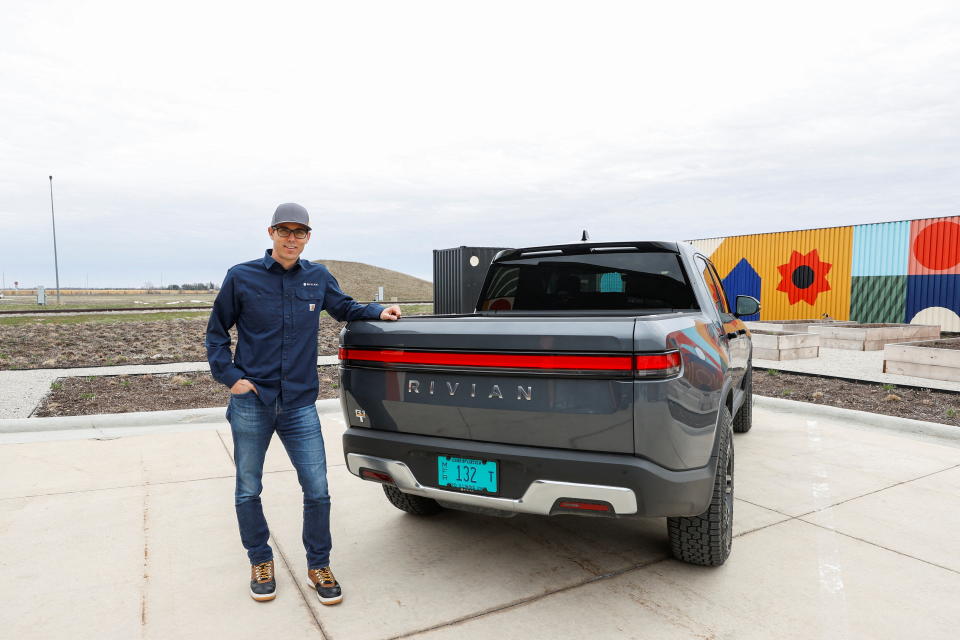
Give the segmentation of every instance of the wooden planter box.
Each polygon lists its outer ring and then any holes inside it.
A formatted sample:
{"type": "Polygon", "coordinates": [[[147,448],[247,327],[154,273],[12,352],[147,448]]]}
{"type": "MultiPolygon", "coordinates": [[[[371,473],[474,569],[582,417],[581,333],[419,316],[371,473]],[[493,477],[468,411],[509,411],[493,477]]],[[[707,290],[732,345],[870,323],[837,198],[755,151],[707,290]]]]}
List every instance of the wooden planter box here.
{"type": "Polygon", "coordinates": [[[764,329],[751,330],[754,358],[779,361],[818,357],[820,337],[816,334],[804,333],[792,333],[780,331],[771,331],[764,329]]]}
{"type": "Polygon", "coordinates": [[[834,326],[851,325],[856,323],[852,321],[841,321],[817,319],[807,319],[803,320],[756,321],[748,321],[744,323],[751,331],[755,330],[781,332],[794,333],[809,333],[809,327],[813,325],[822,326],[834,326]]]}
{"type": "Polygon", "coordinates": [[[920,341],[930,339],[936,339],[940,337],[940,326],[930,325],[893,324],[853,324],[841,326],[822,326],[810,325],[810,332],[820,334],[820,347],[866,351],[883,349],[886,344],[920,341]]]}
{"type": "Polygon", "coordinates": [[[947,381],[960,382],[960,338],[914,342],[887,345],[884,349],[884,372],[947,381]]]}

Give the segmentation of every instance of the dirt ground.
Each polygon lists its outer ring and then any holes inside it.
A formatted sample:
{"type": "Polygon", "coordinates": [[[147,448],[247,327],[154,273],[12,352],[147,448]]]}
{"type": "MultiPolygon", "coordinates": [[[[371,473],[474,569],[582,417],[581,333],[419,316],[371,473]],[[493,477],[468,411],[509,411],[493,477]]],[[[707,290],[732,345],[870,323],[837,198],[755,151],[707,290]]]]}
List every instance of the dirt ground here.
{"type": "MultiPolygon", "coordinates": [[[[189,373],[75,377],[58,379],[53,385],[50,393],[33,415],[37,417],[154,411],[216,407],[225,407],[229,399],[229,390],[223,385],[213,380],[209,373],[193,372],[189,373]]],[[[339,393],[337,365],[318,367],[320,383],[320,399],[337,398],[339,393]]]]}
{"type": "Polygon", "coordinates": [[[889,384],[855,382],[769,370],[754,370],[753,388],[754,394],[813,403],[913,419],[960,426],[960,394],[934,390],[899,387],[889,384]]]}
{"type": "Polygon", "coordinates": [[[960,340],[953,339],[955,340],[924,341],[922,345],[916,344],[912,344],[909,346],[921,346],[925,348],[936,348],[943,349],[960,350],[960,340]]]}
{"type": "MultiPolygon", "coordinates": [[[[136,322],[53,324],[30,323],[0,327],[0,370],[19,369],[56,368],[205,361],[204,336],[207,323],[206,317],[136,322]]],[[[318,336],[318,354],[323,355],[336,355],[339,343],[339,332],[344,325],[327,316],[322,316],[318,336]]],[[[231,336],[235,342],[236,335],[234,330],[231,336]]]]}

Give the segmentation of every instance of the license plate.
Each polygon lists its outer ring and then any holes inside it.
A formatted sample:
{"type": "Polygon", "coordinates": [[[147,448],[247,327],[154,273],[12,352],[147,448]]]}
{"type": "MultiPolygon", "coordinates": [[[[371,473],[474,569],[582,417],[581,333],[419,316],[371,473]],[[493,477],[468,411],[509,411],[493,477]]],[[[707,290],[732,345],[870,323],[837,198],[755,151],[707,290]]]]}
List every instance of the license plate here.
{"type": "Polygon", "coordinates": [[[497,493],[498,475],[497,463],[493,461],[486,461],[475,459],[441,456],[437,455],[438,484],[442,487],[452,487],[471,491],[493,493],[497,493]]]}

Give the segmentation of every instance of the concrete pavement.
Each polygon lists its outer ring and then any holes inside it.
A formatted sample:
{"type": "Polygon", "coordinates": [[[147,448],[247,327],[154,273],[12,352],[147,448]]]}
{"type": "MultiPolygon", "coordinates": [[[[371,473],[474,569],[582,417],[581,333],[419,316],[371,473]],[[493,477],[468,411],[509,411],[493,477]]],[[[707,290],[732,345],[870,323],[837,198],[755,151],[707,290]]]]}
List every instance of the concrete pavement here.
{"type": "Polygon", "coordinates": [[[0,560],[0,627],[8,637],[153,638],[473,638],[954,638],[960,617],[954,596],[960,592],[960,449],[957,441],[866,429],[841,418],[756,407],[754,430],[735,437],[736,467],[735,543],[729,562],[718,569],[690,567],[671,560],[663,519],[613,520],[570,517],[501,519],[450,511],[428,519],[407,515],[387,504],[378,485],[357,480],[344,467],[339,437],[344,427],[335,403],[321,404],[333,502],[334,568],[346,591],[343,605],[323,608],[303,585],[305,570],[300,534],[300,496],[295,474],[278,442],[268,452],[264,499],[278,562],[279,597],[271,603],[256,603],[247,596],[248,565],[238,537],[232,505],[233,475],[229,429],[223,422],[147,426],[87,431],[83,440],[62,440],[52,432],[19,435],[39,441],[0,445],[0,543],[7,551],[0,560]]]}

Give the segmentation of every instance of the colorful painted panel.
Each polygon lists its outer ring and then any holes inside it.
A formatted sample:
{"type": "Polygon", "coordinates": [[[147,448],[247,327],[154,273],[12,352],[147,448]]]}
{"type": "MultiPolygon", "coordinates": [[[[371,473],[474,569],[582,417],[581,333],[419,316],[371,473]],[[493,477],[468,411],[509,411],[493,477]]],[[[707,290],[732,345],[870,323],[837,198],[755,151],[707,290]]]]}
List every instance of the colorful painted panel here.
{"type": "Polygon", "coordinates": [[[912,275],[908,277],[907,287],[906,314],[907,321],[916,324],[931,324],[940,325],[943,331],[960,331],[960,274],[946,274],[944,275],[912,275]]]}
{"type": "MultiPolygon", "coordinates": [[[[735,307],[737,295],[749,295],[759,300],[761,296],[761,278],[744,257],[730,272],[722,281],[722,284],[730,305],[735,307]]],[[[760,313],[742,317],[743,320],[759,320],[760,313]]]]}
{"type": "Polygon", "coordinates": [[[912,224],[908,221],[861,225],[854,227],[852,270],[852,276],[895,276],[906,275],[909,255],[909,242],[912,224]]]}
{"type": "Polygon", "coordinates": [[[960,216],[950,218],[937,218],[913,221],[911,225],[910,240],[909,275],[960,274],[960,216]]]}
{"type": "Polygon", "coordinates": [[[720,273],[729,276],[744,258],[760,280],[761,319],[805,319],[826,314],[835,319],[847,320],[850,313],[851,258],[853,239],[853,226],[726,238],[710,256],[720,273]]]}
{"type": "Polygon", "coordinates": [[[903,274],[893,276],[856,276],[852,277],[850,319],[860,322],[869,323],[900,323],[905,322],[905,312],[907,284],[908,277],[903,274]]]}

